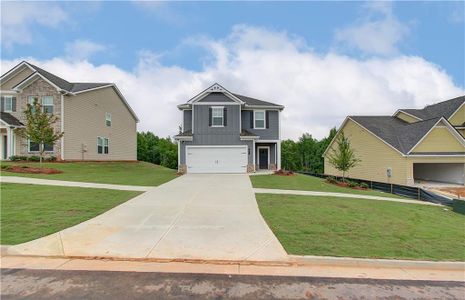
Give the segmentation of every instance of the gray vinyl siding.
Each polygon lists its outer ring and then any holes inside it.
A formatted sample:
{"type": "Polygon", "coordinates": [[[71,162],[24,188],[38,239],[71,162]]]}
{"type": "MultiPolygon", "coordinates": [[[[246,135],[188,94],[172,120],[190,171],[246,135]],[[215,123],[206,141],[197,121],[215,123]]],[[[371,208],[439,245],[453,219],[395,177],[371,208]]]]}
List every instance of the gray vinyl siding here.
{"type": "Polygon", "coordinates": [[[184,110],[183,113],[183,130],[186,131],[191,130],[192,128],[192,110],[184,110]]]}
{"type": "Polygon", "coordinates": [[[209,105],[193,105],[194,125],[194,139],[197,137],[201,143],[208,144],[228,144],[229,141],[239,140],[240,127],[239,122],[239,115],[240,105],[224,105],[227,110],[227,125],[223,127],[213,127],[209,126],[209,105]]]}
{"type": "Polygon", "coordinates": [[[232,102],[236,103],[233,100],[222,93],[216,92],[212,93],[211,93],[202,99],[197,102],[232,102]]]}
{"type": "Polygon", "coordinates": [[[260,138],[259,140],[279,140],[279,112],[275,111],[267,110],[268,114],[268,120],[269,128],[265,129],[254,129],[250,126],[251,124],[251,114],[252,110],[242,110],[241,114],[242,124],[242,128],[250,132],[259,136],[260,138]]]}

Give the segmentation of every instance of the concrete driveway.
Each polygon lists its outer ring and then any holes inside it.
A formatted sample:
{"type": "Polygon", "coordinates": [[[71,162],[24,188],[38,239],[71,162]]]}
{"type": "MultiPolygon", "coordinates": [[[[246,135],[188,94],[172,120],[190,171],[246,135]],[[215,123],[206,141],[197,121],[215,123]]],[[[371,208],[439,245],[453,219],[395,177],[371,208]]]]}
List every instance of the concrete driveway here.
{"type": "Polygon", "coordinates": [[[259,212],[250,181],[247,175],[221,175],[194,174],[182,176],[158,187],[154,188],[135,198],[97,217],[52,235],[8,248],[8,254],[18,254],[64,256],[84,256],[142,258],[165,258],[266,261],[286,260],[287,254],[266,224],[259,212]]]}

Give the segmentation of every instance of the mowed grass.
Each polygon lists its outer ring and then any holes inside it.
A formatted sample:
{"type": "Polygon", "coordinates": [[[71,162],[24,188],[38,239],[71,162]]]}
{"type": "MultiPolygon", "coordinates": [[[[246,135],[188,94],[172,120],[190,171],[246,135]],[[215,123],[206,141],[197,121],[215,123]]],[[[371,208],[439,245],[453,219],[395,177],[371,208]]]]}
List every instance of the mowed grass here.
{"type": "MultiPolygon", "coordinates": [[[[2,169],[1,176],[15,176],[72,181],[101,183],[131,185],[144,186],[157,186],[173,179],[177,176],[174,170],[157,165],[145,162],[68,162],[64,163],[43,163],[43,167],[57,169],[64,172],[60,174],[29,174],[8,172],[2,169]]],[[[2,165],[17,165],[24,166],[39,167],[39,163],[28,163],[2,162],[2,165]]]]}
{"type": "Polygon", "coordinates": [[[134,191],[124,191],[104,189],[82,188],[3,183],[0,188],[1,194],[1,218],[0,222],[1,230],[0,240],[1,244],[11,245],[25,242],[48,235],[66,228],[80,223],[96,216],[136,196],[141,193],[134,191]]]}
{"type": "Polygon", "coordinates": [[[266,221],[288,253],[298,255],[339,256],[370,258],[404,259],[425,260],[444,260],[465,261],[465,216],[451,211],[443,207],[372,200],[305,196],[261,194],[256,194],[260,210],[266,221]]]}
{"type": "Polygon", "coordinates": [[[299,174],[294,174],[293,176],[263,175],[249,176],[254,188],[282,189],[289,190],[298,190],[311,191],[330,192],[345,193],[367,195],[387,197],[404,198],[400,196],[373,190],[358,190],[346,187],[342,187],[328,183],[323,179],[311,176],[299,174]]]}

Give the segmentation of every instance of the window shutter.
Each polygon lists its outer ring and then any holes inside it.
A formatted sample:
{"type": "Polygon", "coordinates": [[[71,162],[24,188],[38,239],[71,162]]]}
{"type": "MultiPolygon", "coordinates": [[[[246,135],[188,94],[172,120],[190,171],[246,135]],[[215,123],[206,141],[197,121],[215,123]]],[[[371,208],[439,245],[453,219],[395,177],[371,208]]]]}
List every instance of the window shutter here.
{"type": "Polygon", "coordinates": [[[250,114],[250,128],[253,129],[254,127],[254,111],[251,111],[250,114]]]}
{"type": "Polygon", "coordinates": [[[266,111],[266,118],[265,116],[266,120],[266,127],[268,130],[269,126],[269,111],[266,111]]]}
{"type": "Polygon", "coordinates": [[[226,126],[227,126],[227,109],[228,108],[224,107],[223,118],[223,125],[226,126]]]}
{"type": "Polygon", "coordinates": [[[4,98],[5,97],[1,96],[0,101],[0,108],[1,112],[4,112],[4,98]]]}
{"type": "Polygon", "coordinates": [[[12,111],[15,112],[16,112],[16,97],[12,97],[12,111]]]}
{"type": "Polygon", "coordinates": [[[211,128],[212,124],[212,109],[210,106],[209,111],[209,125],[211,128]]]}

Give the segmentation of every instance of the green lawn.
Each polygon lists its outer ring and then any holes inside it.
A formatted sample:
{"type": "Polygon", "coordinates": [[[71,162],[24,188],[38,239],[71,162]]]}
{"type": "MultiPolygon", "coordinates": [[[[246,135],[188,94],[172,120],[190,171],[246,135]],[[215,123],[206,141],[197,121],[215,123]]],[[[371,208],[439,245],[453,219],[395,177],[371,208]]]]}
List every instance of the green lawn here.
{"type": "Polygon", "coordinates": [[[141,192],[86,188],[66,187],[35,185],[2,183],[1,188],[1,218],[0,222],[1,228],[0,243],[9,245],[21,243],[45,236],[77,224],[94,217],[138,195],[141,192]]]}
{"type": "MultiPolygon", "coordinates": [[[[177,176],[175,170],[170,169],[149,163],[143,162],[74,162],[70,163],[44,163],[42,167],[58,169],[64,172],[60,174],[25,174],[9,172],[2,170],[1,176],[16,176],[73,181],[101,183],[118,184],[145,186],[157,186],[173,179],[177,176]]],[[[39,163],[24,163],[2,162],[2,165],[22,165],[38,167],[39,163]]]]}
{"type": "Polygon", "coordinates": [[[337,186],[337,185],[327,183],[324,179],[306,175],[296,174],[293,176],[263,175],[250,176],[250,179],[254,188],[284,189],[287,190],[300,190],[311,191],[332,192],[358,194],[379,196],[386,197],[403,198],[393,194],[380,192],[381,191],[367,190],[358,190],[350,188],[337,186]]]}
{"type": "Polygon", "coordinates": [[[302,255],[337,256],[380,258],[440,260],[448,260],[465,261],[465,216],[461,215],[443,207],[432,206],[360,199],[347,199],[343,198],[261,194],[256,194],[261,213],[270,227],[289,254],[302,255]]]}

